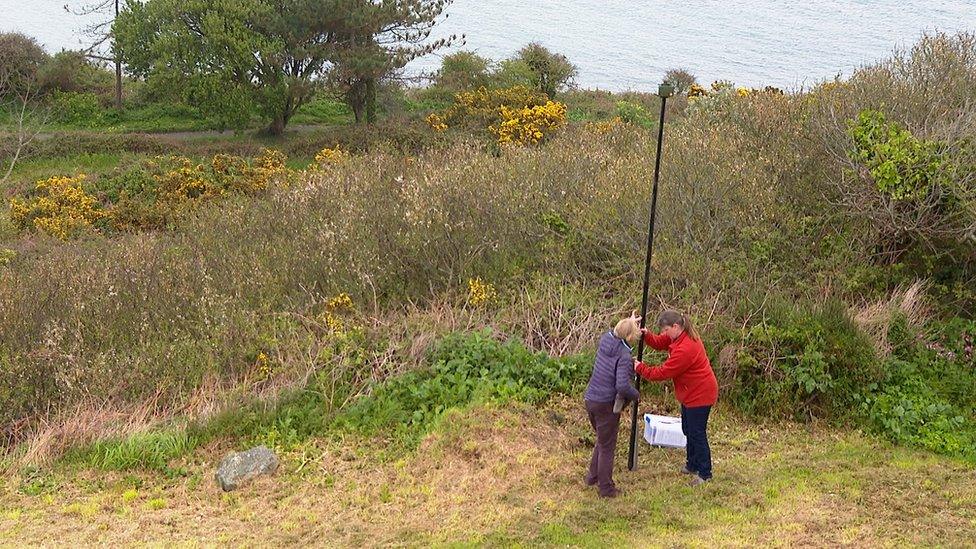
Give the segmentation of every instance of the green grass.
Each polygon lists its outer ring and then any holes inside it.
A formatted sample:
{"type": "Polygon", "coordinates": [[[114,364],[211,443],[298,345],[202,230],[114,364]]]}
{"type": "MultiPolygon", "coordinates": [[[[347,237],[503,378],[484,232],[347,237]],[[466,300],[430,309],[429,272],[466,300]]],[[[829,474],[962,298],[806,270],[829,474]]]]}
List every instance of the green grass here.
{"type": "Polygon", "coordinates": [[[319,97],[311,102],[303,105],[293,117],[289,124],[298,125],[346,125],[354,122],[354,116],[352,111],[346,104],[327,97],[319,97]]]}
{"type": "Polygon", "coordinates": [[[89,447],[69,452],[64,461],[70,463],[80,463],[105,470],[119,470],[146,469],[162,471],[167,469],[170,460],[186,455],[197,446],[197,440],[187,433],[177,430],[168,430],[140,433],[119,439],[98,441],[89,447]]]}
{"type": "MultiPolygon", "coordinates": [[[[213,121],[209,120],[192,107],[156,104],[129,105],[120,110],[113,107],[101,108],[89,114],[80,115],[68,122],[60,122],[54,117],[41,127],[41,132],[70,131],[75,130],[94,131],[110,133],[163,133],[217,129],[213,121]]],[[[9,128],[12,122],[9,114],[0,113],[0,130],[9,128]]]]}
{"type": "Polygon", "coordinates": [[[57,176],[72,176],[82,173],[93,175],[110,172],[122,162],[144,156],[133,153],[84,153],[76,155],[61,157],[49,157],[26,160],[17,164],[11,174],[8,184],[24,184],[29,185],[35,181],[57,176]]]}
{"type": "MultiPolygon", "coordinates": [[[[960,462],[909,449],[894,447],[847,434],[810,434],[768,426],[757,431],[772,441],[756,440],[743,449],[730,448],[728,439],[714,445],[721,467],[714,481],[702,488],[689,487],[674,471],[679,461],[666,450],[642,448],[642,461],[636,473],[618,472],[616,476],[626,495],[615,501],[578,501],[565,506],[559,517],[535,528],[523,523],[480,536],[463,545],[488,545],[601,547],[608,545],[663,546],[765,546],[769,544],[832,545],[839,543],[872,544],[885,539],[900,545],[926,544],[938,539],[951,545],[973,539],[973,531],[956,533],[950,542],[941,537],[943,528],[952,528],[932,517],[943,516],[955,524],[976,524],[976,512],[963,506],[976,494],[976,484],[960,462]],[[908,515],[899,511],[909,493],[915,506],[908,515]],[[907,529],[890,526],[908,520],[918,520],[915,528],[907,529]],[[952,477],[963,481],[959,487],[947,484],[952,477]],[[525,530],[538,531],[526,538],[525,530]]],[[[724,424],[721,430],[748,428],[745,423],[724,424]]],[[[618,459],[625,459],[618,445],[618,459]]]]}
{"type": "Polygon", "coordinates": [[[190,107],[149,104],[144,106],[130,107],[120,110],[110,109],[105,112],[100,124],[93,127],[103,131],[118,132],[135,132],[158,133],[190,131],[197,131],[217,129],[214,123],[206,118],[196,109],[190,107]]]}
{"type": "MultiPolygon", "coordinates": [[[[197,109],[189,106],[150,103],[143,105],[128,105],[121,109],[111,108],[102,108],[87,115],[79,116],[69,122],[60,122],[55,119],[49,120],[42,128],[43,132],[75,131],[94,131],[108,133],[157,133],[198,132],[224,129],[215,121],[208,118],[197,109]]],[[[346,125],[355,121],[352,112],[347,105],[326,97],[320,97],[302,107],[289,123],[295,125],[346,125]]],[[[268,122],[255,114],[249,122],[247,130],[262,129],[268,122]]],[[[0,130],[10,127],[12,122],[8,113],[0,113],[0,130]]]]}

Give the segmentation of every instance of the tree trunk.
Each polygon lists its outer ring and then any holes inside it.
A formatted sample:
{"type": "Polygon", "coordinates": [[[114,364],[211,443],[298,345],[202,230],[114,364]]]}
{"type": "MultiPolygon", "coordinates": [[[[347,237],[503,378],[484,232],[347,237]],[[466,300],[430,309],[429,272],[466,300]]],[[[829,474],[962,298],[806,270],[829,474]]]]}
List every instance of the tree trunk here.
{"type": "Polygon", "coordinates": [[[117,56],[115,61],[116,69],[116,107],[121,110],[122,107],[122,78],[121,61],[117,56]]]}
{"type": "Polygon", "coordinates": [[[368,78],[365,83],[365,101],[366,123],[371,125],[375,122],[376,116],[376,81],[372,78],[368,78]]]}
{"type": "MultiPolygon", "coordinates": [[[[116,75],[116,107],[121,110],[122,107],[122,79],[121,60],[117,52],[115,57],[116,75]]],[[[119,0],[115,0],[115,18],[117,21],[119,14],[119,0]]],[[[114,32],[113,34],[113,43],[114,41],[114,32]]]]}
{"type": "Polygon", "coordinates": [[[353,98],[349,101],[349,105],[353,111],[356,125],[362,123],[364,118],[364,106],[361,101],[358,100],[358,98],[353,98]]]}
{"type": "Polygon", "coordinates": [[[287,120],[284,113],[282,112],[277,114],[276,114],[269,127],[268,128],[267,133],[272,136],[281,136],[283,133],[287,123],[287,120]]]}

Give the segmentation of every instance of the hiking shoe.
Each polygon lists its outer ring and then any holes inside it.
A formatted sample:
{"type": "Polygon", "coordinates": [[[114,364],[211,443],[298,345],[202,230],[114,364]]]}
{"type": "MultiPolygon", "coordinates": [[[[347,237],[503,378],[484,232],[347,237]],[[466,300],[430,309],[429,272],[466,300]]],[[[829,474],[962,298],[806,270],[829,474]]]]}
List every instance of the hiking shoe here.
{"type": "Polygon", "coordinates": [[[690,470],[687,466],[683,466],[680,471],[682,474],[693,475],[691,474],[696,474],[696,471],[690,470]]]}
{"type": "Polygon", "coordinates": [[[701,485],[709,481],[707,480],[709,479],[705,479],[696,474],[695,475],[691,480],[690,483],[691,486],[696,486],[701,485]]]}
{"type": "Polygon", "coordinates": [[[620,489],[614,488],[609,491],[605,492],[600,491],[600,497],[605,498],[614,498],[621,494],[621,493],[620,489]]]}

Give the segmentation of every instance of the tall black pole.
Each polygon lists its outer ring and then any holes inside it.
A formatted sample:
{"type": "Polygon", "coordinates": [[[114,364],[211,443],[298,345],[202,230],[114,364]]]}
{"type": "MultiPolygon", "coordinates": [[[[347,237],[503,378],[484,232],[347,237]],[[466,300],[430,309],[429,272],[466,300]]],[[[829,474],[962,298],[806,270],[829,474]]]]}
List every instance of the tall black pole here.
{"type": "MultiPolygon", "coordinates": [[[[648,300],[650,270],[651,262],[660,169],[663,141],[666,101],[671,95],[674,89],[668,84],[661,84],[658,94],[661,98],[661,104],[656,159],[649,219],[649,223],[641,311],[640,327],[645,329],[646,323],[648,300]]],[[[637,463],[637,447],[636,442],[638,418],[638,401],[632,404],[631,413],[631,426],[629,443],[628,470],[635,470],[637,463]]],[[[643,361],[644,340],[641,336],[638,346],[638,361],[643,361]]],[[[635,386],[640,389],[640,376],[635,375],[635,386]]]]}

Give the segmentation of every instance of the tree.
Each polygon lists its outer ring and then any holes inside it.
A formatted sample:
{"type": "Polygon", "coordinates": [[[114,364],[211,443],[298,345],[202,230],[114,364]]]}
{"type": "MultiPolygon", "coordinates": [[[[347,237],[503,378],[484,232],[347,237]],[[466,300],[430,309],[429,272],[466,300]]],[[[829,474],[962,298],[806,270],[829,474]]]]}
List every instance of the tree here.
{"type": "Polygon", "coordinates": [[[475,89],[483,86],[487,87],[489,82],[489,69],[492,61],[469,51],[458,51],[443,58],[441,67],[435,77],[435,85],[455,91],[475,89]]]}
{"type": "Polygon", "coordinates": [[[455,35],[431,42],[427,41],[433,28],[444,9],[453,0],[344,0],[342,8],[345,14],[336,30],[339,44],[329,76],[330,88],[350,106],[358,122],[375,120],[376,91],[381,79],[395,79],[398,73],[409,61],[450,45],[459,39],[455,35]]]}
{"type": "Polygon", "coordinates": [[[297,110],[323,88],[327,78],[355,111],[358,121],[368,117],[375,106],[376,81],[402,66],[409,60],[444,45],[446,41],[423,45],[434,23],[448,0],[147,0],[129,2],[115,22],[116,48],[133,74],[145,78],[152,88],[195,104],[233,126],[243,126],[254,109],[269,121],[268,132],[279,136],[297,110]]]}
{"type": "Polygon", "coordinates": [[[0,37],[0,69],[3,73],[5,85],[9,93],[21,94],[28,88],[36,88],[37,75],[40,70],[48,61],[50,57],[37,42],[35,39],[19,33],[2,33],[0,37]]]}
{"type": "Polygon", "coordinates": [[[577,73],[577,69],[564,55],[554,53],[538,43],[530,43],[524,47],[517,53],[515,60],[520,61],[526,65],[531,71],[535,86],[552,99],[556,93],[569,85],[577,73]]]}
{"type": "Polygon", "coordinates": [[[535,89],[539,89],[536,75],[532,68],[522,60],[513,58],[504,60],[498,63],[497,67],[492,74],[492,81],[496,87],[507,88],[518,86],[523,86],[535,89]]]}
{"type": "Polygon", "coordinates": [[[92,3],[84,5],[77,10],[71,10],[68,5],[64,6],[65,10],[80,16],[103,15],[113,14],[112,18],[94,23],[84,28],[83,33],[92,40],[91,45],[81,52],[87,57],[98,61],[112,62],[115,66],[115,102],[117,108],[122,108],[122,62],[117,50],[111,58],[103,54],[103,49],[106,44],[114,40],[113,27],[114,20],[119,16],[120,10],[125,8],[128,0],[98,0],[92,3]]]}
{"type": "Polygon", "coordinates": [[[664,81],[673,85],[676,95],[684,95],[690,90],[693,85],[697,84],[696,77],[686,69],[678,68],[669,70],[665,74],[664,81]]]}
{"type": "Polygon", "coordinates": [[[113,81],[112,75],[102,66],[94,64],[83,52],[65,50],[54,55],[42,65],[38,73],[38,84],[43,94],[47,94],[55,90],[66,92],[91,93],[99,95],[108,95],[112,93],[113,81]]]}

